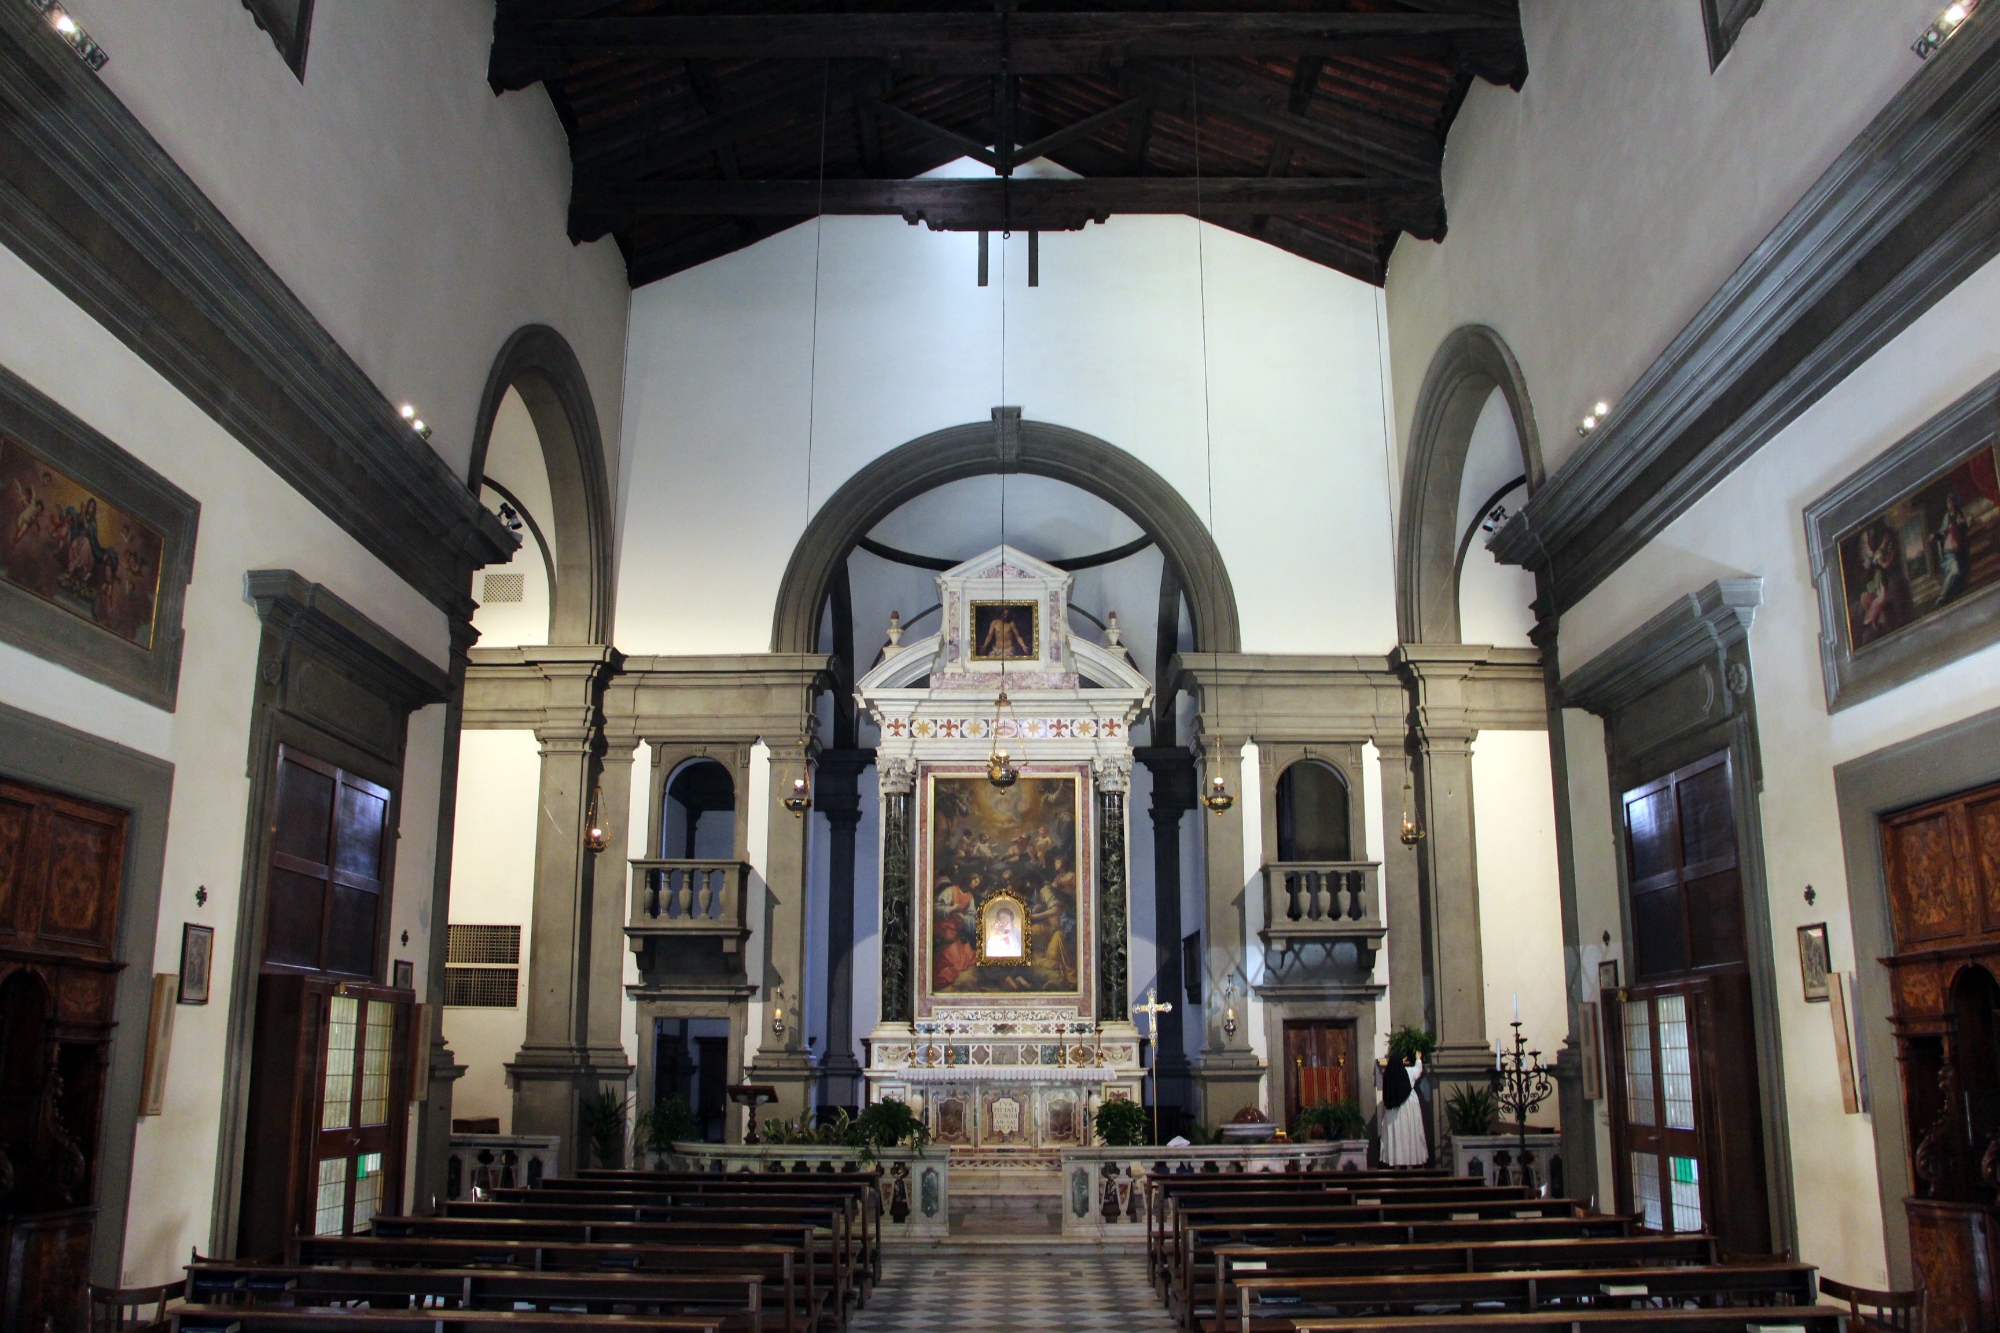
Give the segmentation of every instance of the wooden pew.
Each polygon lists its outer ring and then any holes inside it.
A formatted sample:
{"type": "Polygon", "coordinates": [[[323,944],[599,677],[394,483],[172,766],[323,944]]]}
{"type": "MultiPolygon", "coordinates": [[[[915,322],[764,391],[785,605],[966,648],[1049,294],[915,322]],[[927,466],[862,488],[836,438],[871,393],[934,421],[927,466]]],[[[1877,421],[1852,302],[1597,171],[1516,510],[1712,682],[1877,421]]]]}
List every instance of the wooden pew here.
{"type": "Polygon", "coordinates": [[[1293,1322],[1349,1324],[1359,1317],[1401,1317],[1455,1306],[1460,1314],[1532,1312],[1551,1307],[1567,1310],[1631,1308],[1634,1301],[1664,1299],[1676,1305],[1692,1300],[1703,1306],[1810,1307],[1819,1300],[1812,1267],[1805,1264],[1783,1264],[1667,1267],[1601,1267],[1513,1272],[1362,1274],[1328,1277],[1238,1276],[1233,1320],[1217,1320],[1217,1333],[1289,1328],[1293,1322]]]}
{"type": "Polygon", "coordinates": [[[1442,1327],[1454,1333],[1606,1333],[1744,1333],[1749,1326],[1800,1330],[1804,1333],[1842,1333],[1845,1308],[1819,1305],[1805,1308],[1745,1309],[1596,1310],[1468,1315],[1452,1317],[1420,1316],[1340,1321],[1301,1320],[1292,1324],[1297,1333],[1435,1333],[1442,1327]]]}
{"type": "Polygon", "coordinates": [[[285,1259],[289,1265],[365,1265],[380,1267],[523,1269],[531,1272],[692,1273],[756,1272],[765,1278],[765,1307],[768,1316],[772,1297],[781,1293],[784,1333],[810,1333],[826,1312],[828,1293],[814,1281],[813,1264],[797,1243],[718,1243],[713,1236],[680,1243],[540,1240],[477,1235],[453,1237],[398,1236],[299,1237],[293,1242],[285,1259]]]}
{"type": "Polygon", "coordinates": [[[722,1333],[717,1320],[696,1316],[603,1315],[505,1311],[336,1309],[301,1307],[222,1305],[186,1305],[170,1310],[172,1333],[205,1333],[229,1329],[241,1333],[597,1333],[722,1333]]]}
{"type": "Polygon", "coordinates": [[[434,1268],[346,1268],[274,1265],[203,1259],[187,1265],[189,1300],[219,1305],[240,1292],[254,1304],[271,1299],[285,1305],[309,1307],[366,1300],[372,1308],[394,1308],[395,1303],[418,1309],[509,1310],[524,1302],[544,1311],[556,1306],[581,1306],[591,1313],[619,1313],[615,1306],[632,1306],[640,1312],[710,1316],[727,1327],[763,1333],[762,1273],[572,1272],[434,1268]]]}
{"type": "Polygon", "coordinates": [[[1228,1246],[1218,1251],[1214,1308],[1227,1313],[1236,1303],[1235,1285],[1244,1278],[1287,1278],[1292,1279],[1534,1271],[1629,1267],[1712,1266],[1721,1263],[1717,1246],[1709,1235],[1637,1235],[1619,1237],[1401,1244],[1280,1247],[1228,1246]]]}
{"type": "Polygon", "coordinates": [[[1629,1235],[1635,1226],[1632,1218],[1601,1216],[1580,1217],[1382,1222],[1311,1221],[1197,1224],[1185,1228],[1170,1290],[1169,1306],[1177,1312],[1183,1328],[1192,1329],[1195,1304],[1201,1294],[1216,1294],[1221,1263],[1217,1252],[1224,1246],[1245,1246],[1414,1245],[1426,1242],[1460,1242],[1581,1239],[1629,1235]]]}

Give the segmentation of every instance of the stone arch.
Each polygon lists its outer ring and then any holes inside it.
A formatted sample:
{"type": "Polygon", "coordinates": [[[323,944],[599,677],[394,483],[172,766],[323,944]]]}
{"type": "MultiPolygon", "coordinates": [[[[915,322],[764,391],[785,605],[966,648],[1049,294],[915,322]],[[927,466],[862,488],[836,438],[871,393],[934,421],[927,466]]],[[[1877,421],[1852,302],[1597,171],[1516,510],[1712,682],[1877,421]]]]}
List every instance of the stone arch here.
{"type": "Polygon", "coordinates": [[[1413,416],[1404,470],[1397,553],[1398,633],[1404,643],[1459,643],[1457,512],[1460,488],[1473,429],[1494,388],[1503,392],[1514,423],[1530,494],[1542,484],[1544,473],[1535,418],[1519,363],[1497,332],[1483,325],[1465,325],[1448,334],[1431,360],[1413,416]]]}
{"type": "Polygon", "coordinates": [[[520,394],[540,440],[550,485],[557,575],[552,591],[551,643],[609,644],[613,609],[613,521],[604,446],[585,374],[576,355],[562,335],[545,325],[526,325],[509,336],[490,370],[476,418],[468,483],[477,495],[496,416],[509,387],[520,394]]]}
{"type": "Polygon", "coordinates": [[[1154,539],[1188,599],[1195,645],[1204,652],[1239,652],[1240,630],[1232,586],[1215,542],[1195,511],[1170,483],[1130,453],[1096,437],[1066,427],[1021,419],[1017,408],[995,408],[993,421],[952,426],[906,443],[865,465],[819,507],[792,554],[781,585],[774,617],[772,651],[780,653],[814,652],[821,613],[837,573],[860,537],[906,501],[950,482],[1001,471],[1027,473],[1063,481],[1104,499],[1122,511],[1154,539]]]}

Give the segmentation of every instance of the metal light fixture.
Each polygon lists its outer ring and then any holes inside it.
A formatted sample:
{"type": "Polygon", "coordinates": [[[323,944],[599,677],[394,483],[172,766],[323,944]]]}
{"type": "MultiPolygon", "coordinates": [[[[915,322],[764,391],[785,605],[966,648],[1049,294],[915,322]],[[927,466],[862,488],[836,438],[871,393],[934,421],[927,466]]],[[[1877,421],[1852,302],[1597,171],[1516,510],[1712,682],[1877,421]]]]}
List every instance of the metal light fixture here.
{"type": "Polygon", "coordinates": [[[1233,1037],[1238,1030],[1238,1026],[1234,1002],[1234,990],[1233,975],[1225,983],[1223,1030],[1226,1036],[1233,1037]]]}
{"type": "Polygon", "coordinates": [[[1218,736],[1215,746],[1215,769],[1207,790],[1202,797],[1202,802],[1212,815],[1221,816],[1234,806],[1235,798],[1229,791],[1224,777],[1221,772],[1222,754],[1221,740],[1218,736]]]}
{"type": "Polygon", "coordinates": [[[783,799],[783,806],[796,817],[801,817],[811,807],[812,797],[809,777],[810,771],[807,742],[802,737],[800,745],[801,774],[792,779],[791,790],[783,799]]]}
{"type": "Polygon", "coordinates": [[[585,816],[586,828],[584,842],[587,849],[593,853],[601,853],[607,850],[609,843],[608,833],[603,826],[600,816],[601,788],[593,787],[587,805],[585,816]]]}
{"type": "Polygon", "coordinates": [[[775,1036],[782,1038],[786,1032],[784,994],[780,986],[774,989],[773,994],[774,1007],[771,1022],[772,1031],[775,1036]]]}
{"type": "Polygon", "coordinates": [[[1954,35],[1978,7],[1980,0],[1955,0],[1929,25],[1910,49],[1921,59],[1926,60],[1954,35]]]}
{"type": "Polygon", "coordinates": [[[1425,838],[1425,831],[1415,813],[1412,781],[1406,768],[1402,797],[1402,813],[1399,837],[1403,845],[1413,847],[1425,838]]]}
{"type": "Polygon", "coordinates": [[[998,744],[1002,709],[1012,709],[1012,703],[1003,685],[995,701],[995,712],[992,730],[992,746],[989,753],[987,779],[992,786],[1002,789],[1012,787],[1020,775],[1017,767],[1011,762],[1009,752],[998,744]]]}
{"type": "Polygon", "coordinates": [[[38,10],[89,69],[94,72],[100,70],[108,59],[107,54],[76,22],[56,0],[30,0],[31,4],[38,10]]]}

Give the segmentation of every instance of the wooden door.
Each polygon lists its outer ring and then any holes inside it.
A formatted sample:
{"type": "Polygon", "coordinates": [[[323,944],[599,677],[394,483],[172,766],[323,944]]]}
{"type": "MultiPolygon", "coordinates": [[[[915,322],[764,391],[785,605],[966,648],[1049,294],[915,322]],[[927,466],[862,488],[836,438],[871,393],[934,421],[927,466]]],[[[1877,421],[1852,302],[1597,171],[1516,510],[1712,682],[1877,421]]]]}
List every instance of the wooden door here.
{"type": "Polygon", "coordinates": [[[1882,817],[1880,834],[1895,952],[1887,959],[1911,1170],[1917,1193],[1904,1201],[1913,1265],[1929,1296],[1932,1327],[2000,1327],[2000,1244],[1996,1244],[1995,1189],[1986,1167],[2000,1142],[2000,932],[2000,783],[1882,817]]]}
{"type": "Polygon", "coordinates": [[[324,1043],[321,1051],[317,1127],[312,1140],[312,1235],[351,1234],[367,1225],[376,1213],[399,1211],[402,1135],[398,1132],[407,1100],[404,1051],[411,1025],[407,993],[343,985],[325,997],[324,1043]]]}
{"type": "Polygon", "coordinates": [[[1301,1110],[1324,1104],[1358,1100],[1358,1072],[1356,1064],[1356,1028],[1352,1020],[1287,1020],[1283,1026],[1286,1087],[1285,1126],[1294,1125],[1301,1110]]]}
{"type": "Polygon", "coordinates": [[[1610,1101],[1620,1209],[1644,1213],[1648,1228],[1665,1231],[1710,1230],[1729,1253],[1769,1253],[1771,1244],[1761,1100],[1734,811],[1733,773],[1725,751],[1626,791],[1622,801],[1628,894],[1631,983],[1623,992],[1606,995],[1617,1078],[1610,1101]]]}

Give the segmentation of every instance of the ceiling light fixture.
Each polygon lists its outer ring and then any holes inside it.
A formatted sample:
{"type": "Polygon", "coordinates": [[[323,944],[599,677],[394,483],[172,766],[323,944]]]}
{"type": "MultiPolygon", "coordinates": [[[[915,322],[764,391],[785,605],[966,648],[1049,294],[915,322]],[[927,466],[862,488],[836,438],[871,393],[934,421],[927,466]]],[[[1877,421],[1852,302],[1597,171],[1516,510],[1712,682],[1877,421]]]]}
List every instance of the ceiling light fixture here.
{"type": "Polygon", "coordinates": [[[1599,427],[1608,417],[1611,407],[1608,402],[1600,400],[1594,404],[1591,411],[1582,418],[1577,430],[1578,436],[1585,436],[1599,427]]]}
{"type": "Polygon", "coordinates": [[[1927,60],[1962,27],[1965,22],[1979,8],[1979,0],[1955,0],[1925,30],[1910,49],[1921,59],[1927,60]]]}
{"type": "Polygon", "coordinates": [[[432,434],[432,428],[417,414],[417,410],[412,404],[404,403],[399,410],[399,414],[421,438],[428,440],[432,434]]]}
{"type": "Polygon", "coordinates": [[[108,60],[108,55],[55,0],[30,0],[64,41],[92,71],[100,70],[108,60]]]}

